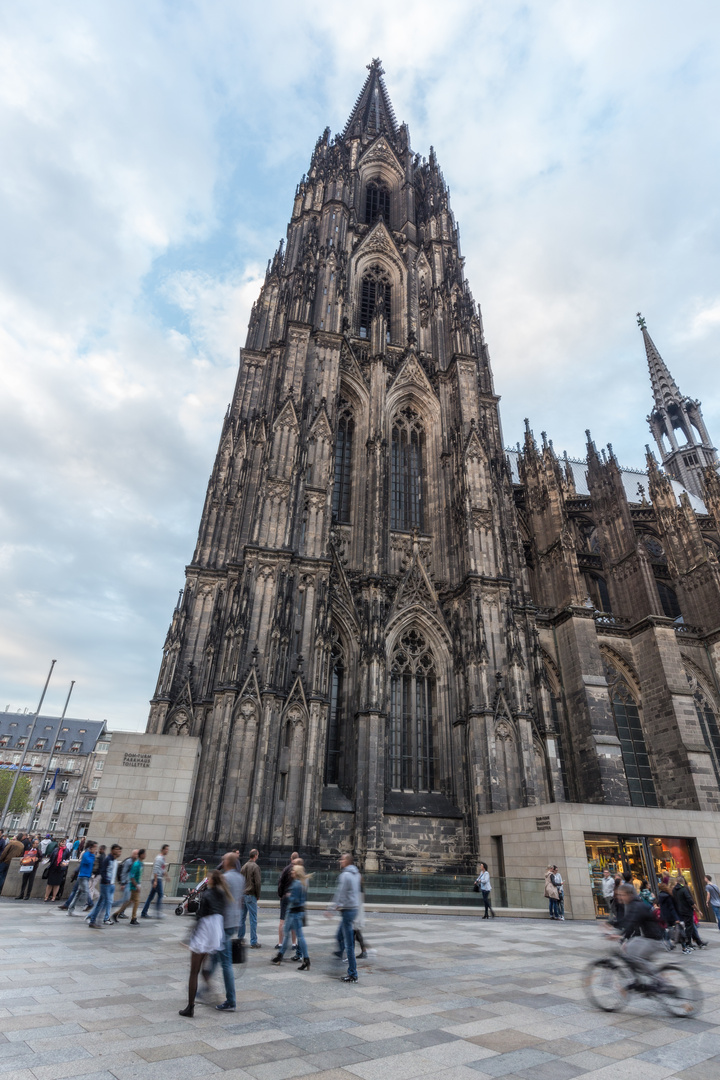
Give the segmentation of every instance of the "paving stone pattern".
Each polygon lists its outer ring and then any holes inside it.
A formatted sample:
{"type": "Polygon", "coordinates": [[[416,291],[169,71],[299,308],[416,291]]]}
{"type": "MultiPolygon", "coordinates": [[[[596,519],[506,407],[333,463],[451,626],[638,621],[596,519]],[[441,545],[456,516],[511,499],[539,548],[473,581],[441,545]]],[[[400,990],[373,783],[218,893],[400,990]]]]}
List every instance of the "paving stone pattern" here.
{"type": "MultiPolygon", "coordinates": [[[[582,971],[590,958],[605,947],[595,924],[499,919],[487,924],[474,919],[431,916],[367,915],[366,935],[373,950],[368,961],[359,963],[360,983],[342,985],[343,966],[331,956],[335,924],[312,912],[307,932],[313,968],[301,974],[292,963],[271,967],[278,913],[269,908],[259,915],[261,950],[252,951],[238,978],[238,1009],[233,1015],[198,1003],[194,1020],[177,1015],[185,1003],[189,955],[184,946],[192,920],[171,915],[130,928],[128,922],[93,933],[84,922],[39,902],[20,903],[2,897],[0,905],[0,1080],[206,1080],[281,1080],[309,1075],[316,1080],[477,1080],[494,1077],[540,1080],[665,1080],[720,1080],[720,935],[710,927],[703,928],[712,948],[688,957],[672,954],[700,977],[707,999],[698,1019],[678,1020],[667,1017],[655,1002],[639,1001],[622,1014],[604,1014],[588,1006],[582,988],[582,971]]],[[[218,970],[214,1002],[222,1000],[218,970]]]]}

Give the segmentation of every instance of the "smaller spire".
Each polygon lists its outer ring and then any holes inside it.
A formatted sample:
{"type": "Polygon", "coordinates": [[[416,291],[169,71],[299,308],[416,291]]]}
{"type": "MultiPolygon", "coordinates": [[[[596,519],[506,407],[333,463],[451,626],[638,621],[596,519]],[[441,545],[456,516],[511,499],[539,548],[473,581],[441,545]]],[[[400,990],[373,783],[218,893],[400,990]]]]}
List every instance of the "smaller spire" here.
{"type": "Polygon", "coordinates": [[[643,336],[655,404],[657,409],[662,410],[670,404],[677,403],[682,400],[682,395],[670,372],[650,336],[643,316],[638,312],[637,319],[643,336]]]}
{"type": "Polygon", "coordinates": [[[383,78],[384,72],[380,58],[375,58],[367,66],[369,73],[343,131],[343,138],[353,134],[353,130],[358,123],[362,134],[373,136],[383,133],[395,135],[397,131],[397,124],[393,108],[383,78]]]}

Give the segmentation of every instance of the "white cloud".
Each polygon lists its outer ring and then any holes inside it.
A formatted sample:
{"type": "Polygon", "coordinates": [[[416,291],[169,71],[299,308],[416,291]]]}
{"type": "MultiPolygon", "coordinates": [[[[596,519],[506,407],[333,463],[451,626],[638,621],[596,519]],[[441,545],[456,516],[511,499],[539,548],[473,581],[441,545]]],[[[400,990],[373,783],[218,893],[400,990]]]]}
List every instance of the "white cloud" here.
{"type": "Polygon", "coordinates": [[[523,415],[570,452],[581,453],[586,426],[629,464],[641,461],[650,392],[634,313],[640,308],[684,392],[701,397],[710,430],[720,439],[718,263],[718,133],[707,104],[720,98],[719,9],[693,0],[679,10],[671,3],[486,2],[326,4],[181,3],[153,8],[134,0],[116,7],[41,1],[0,12],[0,235],[0,693],[13,705],[33,705],[51,655],[59,658],[49,704],[62,704],[64,679],[77,678],[75,710],[138,728],[144,724],[167,621],[192,550],[205,488],[249,315],[267,259],[286,229],[294,189],[322,128],[342,129],[372,56],[381,55],[398,118],[408,120],[415,149],[424,154],[434,144],[452,192],[470,283],[483,308],[507,442],[520,438],[523,415]]]}

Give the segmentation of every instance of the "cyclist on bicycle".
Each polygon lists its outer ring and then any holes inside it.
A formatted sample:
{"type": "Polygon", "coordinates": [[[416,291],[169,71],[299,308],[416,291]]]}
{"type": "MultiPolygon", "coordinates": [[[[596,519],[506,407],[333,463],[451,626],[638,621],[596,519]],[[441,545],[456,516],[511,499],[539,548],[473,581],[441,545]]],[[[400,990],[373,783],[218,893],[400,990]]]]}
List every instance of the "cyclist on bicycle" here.
{"type": "Polygon", "coordinates": [[[639,897],[632,885],[622,883],[619,889],[620,899],[624,906],[624,916],[622,922],[620,940],[626,956],[637,971],[646,976],[655,983],[657,979],[654,961],[660,950],[663,937],[662,928],[652,908],[639,897]]]}

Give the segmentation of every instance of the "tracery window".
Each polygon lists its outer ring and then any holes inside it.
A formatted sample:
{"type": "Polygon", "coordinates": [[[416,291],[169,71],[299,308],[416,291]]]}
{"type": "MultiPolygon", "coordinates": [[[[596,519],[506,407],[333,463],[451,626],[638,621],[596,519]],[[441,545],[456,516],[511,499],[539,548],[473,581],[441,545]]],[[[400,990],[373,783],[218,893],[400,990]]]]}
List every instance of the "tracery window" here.
{"type": "Polygon", "coordinates": [[[612,614],[612,609],[608,586],[604,577],[594,574],[586,573],[585,578],[590,597],[596,609],[601,612],[608,614],[612,614]]]}
{"type": "Polygon", "coordinates": [[[340,771],[341,737],[342,726],[345,682],[345,667],[343,649],[337,637],[333,644],[331,654],[331,680],[330,707],[326,747],[325,777],[324,784],[338,784],[340,771]]]}
{"type": "Polygon", "coordinates": [[[412,630],[400,640],[393,654],[391,668],[391,712],[389,754],[389,775],[392,789],[414,791],[432,791],[435,787],[437,770],[436,697],[436,678],[434,658],[422,634],[416,630],[412,630]]]}
{"type": "Polygon", "coordinates": [[[717,779],[720,783],[720,725],[713,703],[695,676],[686,672],[693,694],[696,711],[705,744],[710,752],[717,779]]]}
{"type": "Polygon", "coordinates": [[[612,704],[632,805],[639,806],[657,806],[658,802],[645,739],[640,720],[638,707],[626,684],[621,680],[613,687],[612,704]]]}
{"type": "Polygon", "coordinates": [[[420,416],[411,406],[406,406],[397,413],[393,420],[391,463],[392,474],[391,493],[391,529],[403,531],[411,531],[416,528],[423,530],[424,430],[420,416]]]}
{"type": "Polygon", "coordinates": [[[352,466],[352,456],[354,429],[354,421],[352,411],[347,402],[341,400],[335,451],[335,463],[333,501],[333,520],[340,523],[350,523],[352,466]]]}
{"type": "Polygon", "coordinates": [[[682,615],[676,592],[671,587],[661,580],[657,580],[656,583],[661,604],[665,616],[674,620],[682,615]]]}
{"type": "Polygon", "coordinates": [[[368,224],[373,224],[381,218],[389,225],[390,219],[390,192],[385,185],[376,181],[371,181],[367,184],[366,191],[365,219],[368,224]]]}
{"type": "Polygon", "coordinates": [[[391,285],[389,277],[382,267],[376,264],[370,267],[364,275],[361,283],[359,333],[360,338],[369,338],[372,319],[377,306],[384,310],[386,322],[386,338],[390,343],[391,313],[391,285]]]}

